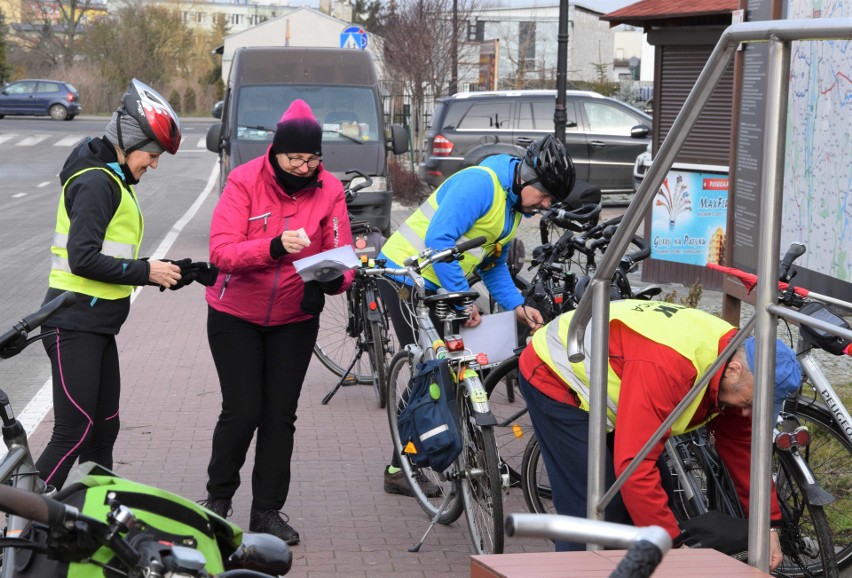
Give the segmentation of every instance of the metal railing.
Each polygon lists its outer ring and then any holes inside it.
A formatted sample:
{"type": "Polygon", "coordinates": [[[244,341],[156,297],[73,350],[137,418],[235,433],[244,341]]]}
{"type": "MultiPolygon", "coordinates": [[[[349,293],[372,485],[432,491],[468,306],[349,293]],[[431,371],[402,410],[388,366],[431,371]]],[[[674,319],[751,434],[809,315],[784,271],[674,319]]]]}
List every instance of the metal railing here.
{"type": "MultiPolygon", "coordinates": [[[[572,363],[585,359],[584,342],[586,327],[591,319],[591,373],[588,498],[588,518],[601,519],[604,508],[634,469],[628,467],[604,497],[607,376],[609,328],[609,293],[610,279],[682,146],[728,64],[741,43],[769,42],[769,65],[767,71],[766,119],[761,164],[761,204],[755,316],[744,329],[755,326],[756,342],[755,388],[750,492],[749,563],[763,571],[769,570],[769,527],[772,412],[777,317],[782,316],[811,325],[813,318],[796,317],[776,306],[785,141],[791,42],[801,40],[852,39],[852,18],[765,21],[734,24],[725,30],[691,91],[629,207],[599,267],[572,318],[568,334],[568,353],[572,363]]],[[[690,393],[692,400],[742,339],[735,339],[690,393]]],[[[662,437],[670,424],[667,419],[633,460],[637,465],[662,437]]],[[[676,409],[675,419],[688,404],[682,402],[676,409]]],[[[747,330],[739,333],[744,340],[747,330]]]]}

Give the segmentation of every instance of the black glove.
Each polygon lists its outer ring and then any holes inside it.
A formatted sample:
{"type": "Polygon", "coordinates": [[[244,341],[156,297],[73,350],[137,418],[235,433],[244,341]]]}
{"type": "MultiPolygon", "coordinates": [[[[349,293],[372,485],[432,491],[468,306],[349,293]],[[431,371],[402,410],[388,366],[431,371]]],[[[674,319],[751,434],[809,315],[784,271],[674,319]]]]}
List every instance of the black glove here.
{"type": "Polygon", "coordinates": [[[318,281],[317,282],[324,294],[328,295],[332,295],[337,293],[342,285],[344,280],[342,273],[339,276],[331,280],[322,282],[318,281]]]}
{"type": "MultiPolygon", "coordinates": [[[[192,262],[190,258],[185,258],[177,261],[166,259],[162,260],[179,266],[181,270],[181,279],[174,285],[168,288],[171,290],[176,290],[186,286],[197,280],[201,285],[210,286],[214,284],[218,275],[218,267],[209,262],[192,262]]],[[[160,286],[160,292],[165,291],[166,287],[160,286]]]]}
{"type": "Polygon", "coordinates": [[[325,295],[321,283],[317,281],[310,281],[305,283],[303,299],[300,305],[301,311],[306,314],[314,316],[320,315],[323,309],[325,300],[325,295]]]}

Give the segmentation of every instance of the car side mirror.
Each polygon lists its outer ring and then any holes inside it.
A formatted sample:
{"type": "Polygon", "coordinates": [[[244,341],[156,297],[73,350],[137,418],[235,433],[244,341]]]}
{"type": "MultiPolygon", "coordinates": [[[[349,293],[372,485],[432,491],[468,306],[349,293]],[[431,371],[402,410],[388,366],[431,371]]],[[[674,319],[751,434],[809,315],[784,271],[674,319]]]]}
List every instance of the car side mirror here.
{"type": "Polygon", "coordinates": [[[400,125],[394,124],[390,126],[391,134],[391,149],[394,154],[402,154],[409,151],[408,133],[406,129],[400,125]]]}
{"type": "Polygon", "coordinates": [[[632,127],[630,133],[631,138],[635,138],[640,139],[648,137],[651,131],[650,127],[643,125],[637,125],[632,127]]]}
{"type": "Polygon", "coordinates": [[[209,151],[219,154],[221,150],[221,123],[216,123],[209,128],[206,137],[206,146],[209,151]]]}
{"type": "Polygon", "coordinates": [[[214,118],[221,119],[223,114],[224,101],[220,100],[215,103],[212,109],[211,113],[214,118]]]}

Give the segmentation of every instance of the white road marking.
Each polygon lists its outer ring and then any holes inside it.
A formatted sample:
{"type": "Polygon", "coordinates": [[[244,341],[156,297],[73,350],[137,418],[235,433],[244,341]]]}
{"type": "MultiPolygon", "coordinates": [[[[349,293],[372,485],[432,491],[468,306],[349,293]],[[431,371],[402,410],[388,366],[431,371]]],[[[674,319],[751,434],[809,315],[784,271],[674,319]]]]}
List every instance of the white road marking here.
{"type": "Polygon", "coordinates": [[[7,141],[17,137],[20,135],[14,133],[10,133],[8,134],[0,135],[0,144],[7,141]]]}
{"type": "Polygon", "coordinates": [[[27,137],[17,143],[17,146],[33,146],[40,143],[50,137],[52,135],[32,135],[34,136],[27,137]]]}
{"type": "Polygon", "coordinates": [[[68,146],[72,146],[76,144],[82,140],[85,136],[77,135],[71,135],[73,136],[68,136],[56,142],[53,146],[59,147],[68,146]]]}
{"type": "Polygon", "coordinates": [[[27,195],[27,193],[19,193],[12,195],[12,198],[19,198],[27,195]]]}

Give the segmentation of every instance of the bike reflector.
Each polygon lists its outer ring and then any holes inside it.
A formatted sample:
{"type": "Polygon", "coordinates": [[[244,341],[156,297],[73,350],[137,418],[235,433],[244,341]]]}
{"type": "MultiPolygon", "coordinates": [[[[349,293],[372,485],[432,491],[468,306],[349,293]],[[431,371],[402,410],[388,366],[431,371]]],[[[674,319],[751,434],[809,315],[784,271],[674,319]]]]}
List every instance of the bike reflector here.
{"type": "Polygon", "coordinates": [[[808,445],[810,441],[810,435],[806,426],[801,426],[792,432],[782,432],[777,435],[775,441],[775,445],[780,450],[787,451],[797,447],[804,447],[808,445]]]}

